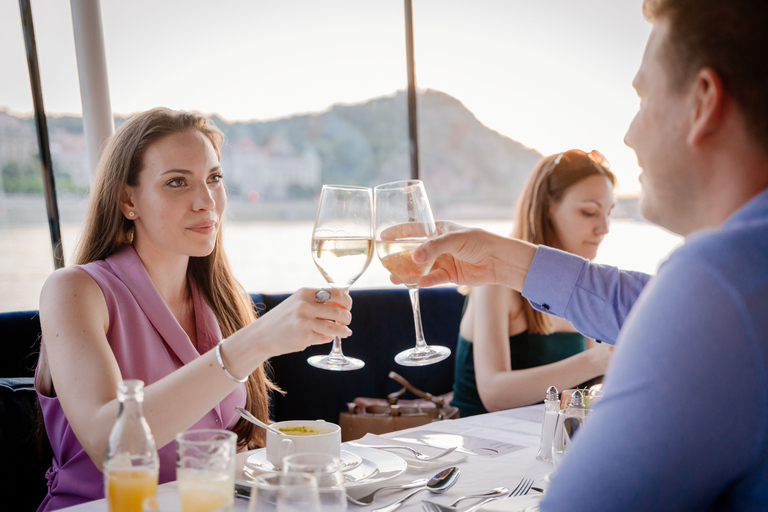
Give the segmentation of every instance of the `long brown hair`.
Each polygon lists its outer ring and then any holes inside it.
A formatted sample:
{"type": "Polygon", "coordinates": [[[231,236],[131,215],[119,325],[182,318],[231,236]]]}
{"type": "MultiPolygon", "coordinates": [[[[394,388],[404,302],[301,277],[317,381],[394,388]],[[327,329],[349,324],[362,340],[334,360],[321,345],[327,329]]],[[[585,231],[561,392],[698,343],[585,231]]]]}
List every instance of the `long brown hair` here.
{"type": "MultiPolygon", "coordinates": [[[[514,224],[510,236],[539,245],[541,244],[551,246],[554,240],[554,229],[548,214],[551,205],[559,202],[570,187],[588,177],[598,175],[606,177],[615,188],[617,180],[614,174],[605,166],[594,161],[585,154],[572,158],[567,161],[556,162],[564,153],[544,157],[535,166],[517,203],[514,224]]],[[[553,331],[551,316],[534,310],[527,300],[522,300],[529,332],[548,334],[553,331]]]]}
{"type": "MultiPolygon", "coordinates": [[[[172,134],[199,131],[210,140],[219,159],[225,136],[210,120],[199,114],[162,108],[155,108],[134,116],[118,129],[116,133],[108,140],[98,165],[88,205],[84,227],[75,257],[76,264],[84,264],[106,258],[124,245],[132,243],[135,225],[122,214],[118,204],[126,186],[137,186],[145,152],[149,146],[161,138],[172,134]]],[[[214,313],[224,339],[256,319],[254,306],[248,295],[233,276],[222,242],[222,231],[220,227],[213,251],[206,257],[190,257],[187,273],[188,279],[196,285],[214,313]]],[[[269,417],[269,389],[278,389],[269,381],[263,365],[250,375],[246,385],[246,408],[265,422],[269,417]]],[[[252,424],[241,419],[232,430],[238,435],[238,446],[251,448],[265,445],[265,433],[252,424]]]]}

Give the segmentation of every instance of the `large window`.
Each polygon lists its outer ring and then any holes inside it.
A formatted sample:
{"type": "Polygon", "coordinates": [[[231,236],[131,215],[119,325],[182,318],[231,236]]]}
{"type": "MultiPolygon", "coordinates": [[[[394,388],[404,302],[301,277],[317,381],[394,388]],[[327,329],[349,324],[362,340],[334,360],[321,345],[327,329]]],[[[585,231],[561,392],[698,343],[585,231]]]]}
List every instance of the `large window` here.
{"type": "MultiPolygon", "coordinates": [[[[409,177],[404,21],[402,0],[346,0],[265,2],[223,1],[101,2],[112,106],[119,123],[132,113],[160,105],[211,114],[228,136],[222,157],[230,194],[226,247],[239,279],[252,292],[290,292],[302,286],[321,286],[325,283],[312,262],[309,247],[317,196],[322,183],[371,185],[409,177]]],[[[512,206],[528,172],[539,156],[575,147],[605,152],[620,179],[621,213],[598,258],[603,261],[650,272],[678,240],[637,220],[632,197],[638,193],[637,167],[632,153],[621,141],[638,103],[630,84],[650,27],[640,16],[640,1],[590,0],[448,2],[437,0],[415,0],[413,9],[419,110],[420,168],[437,216],[506,233],[510,230],[512,206]]],[[[0,311],[36,309],[41,285],[53,269],[43,198],[35,189],[21,191],[10,178],[20,176],[34,185],[36,142],[18,5],[15,0],[0,0],[0,60],[0,165],[5,166],[0,205],[0,311]]],[[[62,220],[65,258],[70,263],[92,172],[85,162],[80,100],[69,3],[36,1],[32,3],[62,220]]],[[[390,287],[387,273],[375,259],[355,287],[390,287]]]]}

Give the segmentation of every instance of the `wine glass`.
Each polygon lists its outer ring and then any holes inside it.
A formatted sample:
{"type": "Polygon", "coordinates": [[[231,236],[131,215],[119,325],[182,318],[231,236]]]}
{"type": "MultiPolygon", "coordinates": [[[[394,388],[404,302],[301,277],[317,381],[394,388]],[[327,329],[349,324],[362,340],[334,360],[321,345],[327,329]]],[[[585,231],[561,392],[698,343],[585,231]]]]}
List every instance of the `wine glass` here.
{"type": "Polygon", "coordinates": [[[436,227],[426,193],[422,182],[418,180],[405,180],[381,185],[374,188],[374,201],[376,240],[376,251],[384,267],[404,283],[408,289],[413,310],[416,339],[415,348],[401,352],[394,358],[397,363],[407,366],[419,366],[431,364],[444,360],[451,354],[450,348],[439,346],[428,346],[424,338],[421,320],[417,280],[430,271],[433,261],[420,264],[415,263],[412,258],[415,249],[426,240],[437,235],[436,227]]]}
{"type": "MultiPolygon", "coordinates": [[[[330,286],[345,291],[352,285],[367,268],[372,258],[373,250],[372,215],[372,193],[370,188],[349,186],[324,185],[322,189],[312,237],[312,255],[316,265],[330,286]]],[[[313,366],[328,370],[343,371],[361,369],[365,364],[362,360],[343,356],[340,337],[334,337],[332,349],[329,355],[309,357],[308,362],[313,366]]]]}

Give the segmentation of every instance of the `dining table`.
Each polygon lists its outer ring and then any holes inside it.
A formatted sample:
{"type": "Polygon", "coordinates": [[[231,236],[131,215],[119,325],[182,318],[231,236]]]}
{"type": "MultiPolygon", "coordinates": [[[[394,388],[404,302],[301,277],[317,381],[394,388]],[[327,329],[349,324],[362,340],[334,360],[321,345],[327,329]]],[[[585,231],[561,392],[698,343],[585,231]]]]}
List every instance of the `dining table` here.
{"type": "MultiPolygon", "coordinates": [[[[347,485],[348,493],[354,497],[360,497],[380,487],[399,485],[430,477],[452,465],[459,468],[460,474],[455,484],[440,495],[422,491],[406,501],[398,510],[423,510],[422,500],[430,500],[446,506],[461,496],[485,492],[497,487],[506,487],[512,490],[524,479],[533,479],[532,489],[524,497],[495,501],[480,508],[484,512],[502,511],[509,512],[531,510],[549,484],[549,476],[554,470],[553,464],[536,459],[539,448],[544,410],[542,404],[450,420],[436,421],[414,428],[377,435],[368,435],[359,440],[342,444],[342,463],[346,452],[361,453],[365,463],[375,466],[382,460],[388,464],[386,469],[373,471],[373,475],[347,485]],[[446,448],[456,446],[456,450],[440,458],[429,461],[419,461],[405,450],[373,447],[377,445],[400,445],[411,446],[426,454],[440,453],[446,448]]],[[[385,506],[413,490],[382,491],[377,494],[373,503],[365,507],[349,503],[347,512],[366,512],[385,506]]],[[[101,499],[62,509],[70,512],[107,512],[106,500],[101,499]]],[[[238,453],[238,487],[248,479],[242,468],[252,452],[238,453]]],[[[248,512],[248,498],[238,497],[234,500],[234,512],[248,512]]],[[[462,501],[462,509],[480,501],[462,501]]],[[[173,488],[177,482],[168,482],[159,487],[173,488]]]]}

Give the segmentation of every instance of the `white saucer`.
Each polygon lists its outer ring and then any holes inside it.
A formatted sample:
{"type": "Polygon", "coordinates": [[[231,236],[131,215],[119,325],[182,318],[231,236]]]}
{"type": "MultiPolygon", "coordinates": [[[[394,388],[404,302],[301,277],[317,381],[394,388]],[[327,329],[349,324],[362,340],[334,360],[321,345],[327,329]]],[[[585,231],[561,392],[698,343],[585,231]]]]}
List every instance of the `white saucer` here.
{"type": "MultiPolygon", "coordinates": [[[[245,462],[243,470],[244,474],[253,478],[259,474],[264,473],[276,472],[281,470],[266,459],[266,451],[263,449],[253,451],[248,457],[245,462]]],[[[358,455],[342,449],[340,459],[342,470],[345,473],[359,466],[362,462],[362,458],[358,455]]]]}
{"type": "MultiPolygon", "coordinates": [[[[360,462],[356,466],[343,469],[347,488],[361,488],[373,484],[378,484],[396,477],[404,472],[407,468],[407,462],[395,454],[371,448],[348,445],[344,445],[341,451],[342,459],[353,457],[359,458],[360,462]]],[[[250,487],[252,481],[259,473],[273,472],[277,469],[265,459],[265,449],[258,449],[237,454],[237,464],[240,469],[236,475],[236,483],[242,486],[250,487]],[[267,469],[266,465],[259,465],[258,461],[264,461],[272,469],[267,469]]]]}

